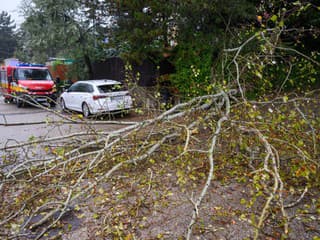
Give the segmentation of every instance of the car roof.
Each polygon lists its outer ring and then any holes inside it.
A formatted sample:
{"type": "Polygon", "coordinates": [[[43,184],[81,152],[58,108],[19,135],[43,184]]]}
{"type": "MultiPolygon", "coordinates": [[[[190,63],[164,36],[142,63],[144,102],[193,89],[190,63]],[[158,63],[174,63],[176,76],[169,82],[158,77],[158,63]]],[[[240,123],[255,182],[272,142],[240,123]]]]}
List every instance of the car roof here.
{"type": "Polygon", "coordinates": [[[94,85],[100,86],[101,85],[106,85],[121,84],[121,82],[115,80],[105,79],[101,79],[97,80],[85,80],[77,81],[83,83],[88,83],[94,85]]]}

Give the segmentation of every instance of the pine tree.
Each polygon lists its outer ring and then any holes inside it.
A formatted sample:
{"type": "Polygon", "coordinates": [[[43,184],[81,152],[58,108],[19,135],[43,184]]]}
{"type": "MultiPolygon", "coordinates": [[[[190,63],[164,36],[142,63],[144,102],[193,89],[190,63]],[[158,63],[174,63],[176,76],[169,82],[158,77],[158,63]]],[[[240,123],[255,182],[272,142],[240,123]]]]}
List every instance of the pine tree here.
{"type": "Polygon", "coordinates": [[[0,61],[6,58],[12,57],[15,51],[17,44],[15,37],[14,28],[15,30],[16,26],[13,20],[11,20],[11,17],[7,12],[3,11],[1,12],[0,13],[0,61]]]}

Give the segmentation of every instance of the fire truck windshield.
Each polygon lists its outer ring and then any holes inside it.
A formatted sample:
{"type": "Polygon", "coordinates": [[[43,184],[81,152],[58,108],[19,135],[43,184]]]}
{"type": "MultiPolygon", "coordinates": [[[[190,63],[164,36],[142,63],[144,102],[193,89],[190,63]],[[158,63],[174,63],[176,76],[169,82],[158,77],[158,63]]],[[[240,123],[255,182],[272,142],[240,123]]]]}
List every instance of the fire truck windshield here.
{"type": "Polygon", "coordinates": [[[51,80],[52,82],[52,78],[48,70],[47,69],[31,68],[19,68],[15,70],[14,75],[15,79],[20,80],[51,80]]]}

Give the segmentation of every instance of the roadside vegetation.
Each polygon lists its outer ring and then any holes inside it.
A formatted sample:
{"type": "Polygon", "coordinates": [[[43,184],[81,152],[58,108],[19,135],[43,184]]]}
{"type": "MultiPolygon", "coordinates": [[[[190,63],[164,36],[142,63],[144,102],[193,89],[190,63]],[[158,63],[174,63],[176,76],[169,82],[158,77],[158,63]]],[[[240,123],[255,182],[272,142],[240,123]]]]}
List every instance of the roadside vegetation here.
{"type": "Polygon", "coordinates": [[[0,193],[0,236],[9,239],[295,239],[320,239],[320,146],[320,101],[319,88],[320,60],[319,47],[320,5],[315,1],[183,1],[103,1],[35,1],[24,9],[27,18],[21,29],[22,37],[17,53],[26,58],[38,59],[54,52],[76,59],[85,76],[90,76],[90,62],[108,57],[111,52],[128,61],[127,81],[134,96],[144,90],[134,84],[140,76],[130,73],[130,62],[148,58],[157,63],[165,59],[175,66],[175,73],[157,79],[169,82],[171,94],[175,101],[163,105],[160,92],[153,92],[156,109],[144,109],[140,104],[133,116],[139,115],[139,122],[109,121],[117,127],[112,130],[95,132],[90,126],[96,122],[75,115],[65,121],[87,121],[87,128],[82,132],[58,138],[31,139],[25,143],[9,144],[1,150],[0,193]],[[110,25],[105,25],[107,16],[112,16],[110,25]],[[44,45],[47,51],[34,51],[44,45]],[[41,28],[39,24],[46,24],[47,28],[41,28]],[[108,42],[102,42],[108,36],[108,42]]]}

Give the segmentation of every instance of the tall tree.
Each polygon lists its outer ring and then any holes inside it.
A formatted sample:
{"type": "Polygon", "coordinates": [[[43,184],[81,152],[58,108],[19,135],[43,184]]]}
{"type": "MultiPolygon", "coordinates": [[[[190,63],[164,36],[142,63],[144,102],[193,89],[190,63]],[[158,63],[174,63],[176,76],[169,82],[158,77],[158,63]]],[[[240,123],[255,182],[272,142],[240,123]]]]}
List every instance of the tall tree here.
{"type": "Polygon", "coordinates": [[[1,12],[0,13],[0,60],[11,57],[13,56],[17,43],[15,36],[14,30],[16,27],[13,20],[11,20],[11,17],[7,12],[3,11],[1,12]]]}
{"type": "Polygon", "coordinates": [[[120,49],[123,57],[133,60],[140,61],[146,58],[150,58],[156,62],[160,62],[165,58],[170,61],[176,68],[177,72],[172,77],[173,83],[183,95],[193,96],[205,93],[208,85],[211,80],[211,67],[224,46],[229,44],[233,44],[233,39],[238,38],[238,29],[249,22],[255,21],[257,0],[245,0],[241,1],[235,0],[226,1],[218,0],[214,1],[210,0],[171,0],[133,1],[125,0],[123,1],[108,1],[109,12],[113,15],[116,23],[113,28],[111,43],[120,49]],[[191,93],[191,89],[197,90],[191,93]]]}
{"type": "Polygon", "coordinates": [[[90,78],[92,75],[92,68],[91,63],[95,56],[95,33],[93,30],[93,23],[87,17],[83,4],[79,1],[67,0],[29,0],[29,2],[25,2],[24,14],[26,19],[21,27],[23,38],[22,45],[28,52],[27,54],[32,61],[43,62],[49,57],[67,57],[75,59],[79,66],[78,71],[82,78],[86,77],[90,78]]]}
{"type": "Polygon", "coordinates": [[[161,52],[169,46],[175,44],[173,40],[179,41],[179,44],[197,40],[196,38],[206,38],[206,35],[215,35],[214,38],[224,34],[226,29],[230,30],[233,26],[239,26],[244,23],[255,18],[255,1],[245,0],[241,1],[233,0],[226,2],[221,1],[203,0],[192,1],[174,0],[166,1],[162,0],[142,1],[107,1],[110,14],[113,14],[116,23],[113,28],[114,44],[126,43],[127,49],[130,55],[144,56],[154,52],[161,52]]]}
{"type": "Polygon", "coordinates": [[[124,57],[139,61],[151,56],[156,53],[161,53],[168,44],[168,36],[169,24],[173,19],[173,10],[171,1],[162,1],[122,1],[121,3],[112,5],[115,9],[111,10],[115,16],[116,23],[113,29],[113,35],[114,37],[111,42],[120,48],[124,57]]]}

